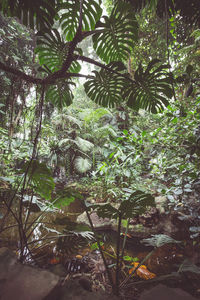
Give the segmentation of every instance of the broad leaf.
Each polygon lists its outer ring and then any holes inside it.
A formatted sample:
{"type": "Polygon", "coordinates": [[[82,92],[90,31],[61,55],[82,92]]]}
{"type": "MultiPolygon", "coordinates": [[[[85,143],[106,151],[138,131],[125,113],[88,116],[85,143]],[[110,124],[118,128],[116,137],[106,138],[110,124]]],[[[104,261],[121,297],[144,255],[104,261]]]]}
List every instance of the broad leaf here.
{"type": "Polygon", "coordinates": [[[86,140],[79,137],[76,138],[76,143],[79,148],[84,152],[87,152],[94,148],[94,144],[86,140]]]}
{"type": "Polygon", "coordinates": [[[138,190],[135,191],[135,192],[131,194],[128,200],[124,200],[121,204],[119,208],[119,211],[124,219],[126,219],[143,214],[146,211],[147,207],[154,206],[155,206],[154,198],[151,194],[138,190]]]}
{"type": "Polygon", "coordinates": [[[96,52],[101,59],[107,63],[114,61],[122,61],[127,59],[134,45],[137,40],[138,36],[138,25],[133,10],[130,5],[122,1],[118,1],[114,7],[110,16],[111,17],[104,16],[104,22],[99,21],[96,26],[97,32],[93,36],[93,45],[96,52]]]}
{"type": "MultiPolygon", "coordinates": [[[[43,65],[49,68],[51,72],[58,71],[62,66],[68,55],[69,43],[64,42],[62,37],[58,31],[57,29],[51,29],[53,30],[46,32],[42,37],[41,35],[38,39],[38,45],[36,49],[36,53],[38,53],[40,65],[43,65]]],[[[68,71],[71,72],[76,72],[76,73],[80,72],[81,68],[80,64],[77,61],[73,61],[68,71]]],[[[78,48],[76,48],[74,54],[82,55],[82,50],[78,48]]]]}
{"type": "MultiPolygon", "coordinates": [[[[78,0],[68,0],[61,4],[60,3],[59,10],[60,10],[59,15],[61,16],[59,22],[60,20],[61,27],[63,31],[67,41],[71,41],[74,37],[76,33],[77,29],[79,25],[80,7],[80,1],[78,0]]],[[[83,3],[83,7],[82,11],[83,15],[82,26],[82,30],[85,31],[94,30],[96,22],[100,19],[102,12],[102,10],[100,6],[101,4],[101,0],[84,0],[83,3]]]]}
{"type": "Polygon", "coordinates": [[[135,192],[131,194],[128,200],[125,200],[121,203],[119,208],[114,208],[111,204],[107,203],[102,205],[93,205],[92,207],[97,210],[97,213],[99,217],[106,218],[110,218],[117,219],[121,214],[122,219],[126,219],[137,216],[145,212],[148,206],[155,206],[154,198],[152,195],[139,190],[136,190],[135,192]]]}
{"type": "Polygon", "coordinates": [[[112,206],[113,205],[106,203],[108,204],[98,205],[93,205],[93,207],[97,209],[97,213],[99,217],[106,218],[111,218],[109,219],[113,218],[117,219],[119,214],[118,210],[112,206]]]}
{"type": "Polygon", "coordinates": [[[128,102],[128,106],[136,110],[142,108],[149,111],[153,113],[161,112],[165,106],[169,105],[168,99],[173,96],[172,86],[171,88],[172,79],[167,71],[168,65],[164,65],[154,66],[160,61],[156,60],[152,60],[147,67],[145,71],[140,63],[139,66],[135,73],[134,80],[135,78],[135,82],[127,81],[124,87],[123,94],[124,98],[126,98],[128,102]]]}
{"type": "MultiPolygon", "coordinates": [[[[89,97],[94,101],[100,105],[104,106],[108,106],[112,107],[118,104],[122,101],[121,92],[124,85],[124,77],[123,77],[119,74],[119,75],[104,69],[101,69],[100,72],[94,71],[95,76],[84,84],[85,91],[88,97],[89,97]]],[[[108,63],[107,67],[117,72],[121,72],[125,73],[126,69],[122,62],[113,62],[109,64],[108,63]]]]}
{"type": "Polygon", "coordinates": [[[54,189],[55,185],[51,172],[47,167],[45,163],[40,163],[39,161],[35,160],[33,160],[30,165],[30,166],[28,161],[23,167],[23,171],[24,169],[25,173],[28,166],[30,167],[28,168],[28,173],[27,173],[35,191],[47,200],[49,200],[51,198],[51,194],[54,189]]]}
{"type": "Polygon", "coordinates": [[[60,109],[61,109],[65,106],[69,106],[72,102],[73,98],[73,95],[69,85],[74,83],[70,82],[65,82],[63,79],[61,82],[60,80],[57,84],[51,85],[49,87],[46,94],[46,100],[51,102],[60,109]]]}
{"type": "Polygon", "coordinates": [[[57,198],[53,201],[53,205],[58,208],[60,208],[60,209],[65,207],[67,206],[75,200],[76,199],[72,196],[61,196],[57,198]]]}

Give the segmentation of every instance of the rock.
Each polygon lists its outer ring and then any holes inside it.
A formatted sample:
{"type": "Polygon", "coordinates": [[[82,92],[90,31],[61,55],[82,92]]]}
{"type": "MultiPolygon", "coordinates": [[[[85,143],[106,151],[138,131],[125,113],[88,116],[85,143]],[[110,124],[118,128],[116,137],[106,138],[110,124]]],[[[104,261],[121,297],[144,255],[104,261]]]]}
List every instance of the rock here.
{"type": "Polygon", "coordinates": [[[84,289],[88,291],[92,291],[92,282],[86,277],[83,276],[79,279],[79,283],[83,288],[84,289]]]}
{"type": "Polygon", "coordinates": [[[68,280],[65,286],[61,287],[57,287],[46,297],[43,300],[92,300],[119,300],[119,298],[115,296],[106,293],[102,291],[103,292],[93,292],[89,290],[82,286],[82,283],[78,280],[68,280]]]}
{"type": "Polygon", "coordinates": [[[155,201],[156,207],[162,215],[163,212],[164,214],[165,212],[165,206],[167,202],[167,200],[166,196],[157,196],[156,198],[155,196],[155,201]]]}
{"type": "Polygon", "coordinates": [[[0,251],[0,300],[11,300],[15,299],[26,300],[41,300],[53,290],[58,283],[59,277],[50,272],[25,265],[23,265],[17,262],[17,257],[10,250],[5,248],[1,248],[0,251]]]}
{"type": "MultiPolygon", "coordinates": [[[[111,228],[112,222],[113,221],[107,218],[102,218],[98,217],[97,213],[93,212],[92,212],[90,216],[93,224],[95,228],[101,229],[110,228],[111,228]]],[[[80,224],[89,225],[90,227],[89,221],[87,217],[87,216],[86,212],[85,212],[80,215],[79,215],[77,219],[77,223],[80,224]]]]}
{"type": "Polygon", "coordinates": [[[55,265],[51,265],[48,269],[48,270],[57,275],[60,277],[65,277],[67,275],[67,271],[63,265],[61,264],[57,264],[55,265]]]}
{"type": "MultiPolygon", "coordinates": [[[[92,282],[87,278],[83,276],[80,279],[66,280],[64,284],[61,284],[60,277],[49,271],[25,265],[19,263],[15,254],[7,248],[0,248],[0,300],[12,300],[16,299],[23,300],[80,300],[89,300],[116,300],[119,298],[104,292],[96,292],[92,291],[92,282]]],[[[56,266],[53,270],[54,272],[62,275],[64,274],[62,268],[56,266]]]]}
{"type": "Polygon", "coordinates": [[[179,288],[170,288],[162,284],[159,284],[151,289],[142,293],[139,299],[140,300],[155,300],[159,299],[166,300],[194,300],[198,298],[195,298],[186,292],[179,288]]]}

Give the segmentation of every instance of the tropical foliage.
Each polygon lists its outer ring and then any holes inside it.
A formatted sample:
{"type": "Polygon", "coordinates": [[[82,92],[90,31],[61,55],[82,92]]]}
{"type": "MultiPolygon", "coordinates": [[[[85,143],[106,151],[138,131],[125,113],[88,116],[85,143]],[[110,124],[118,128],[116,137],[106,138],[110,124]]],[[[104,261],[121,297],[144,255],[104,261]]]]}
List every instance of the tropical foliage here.
{"type": "MultiPolygon", "coordinates": [[[[112,267],[115,271],[115,280],[109,274],[114,293],[119,294],[120,271],[124,263],[124,254],[130,223],[138,222],[158,206],[155,200],[157,196],[165,199],[160,216],[171,220],[175,216],[181,224],[187,239],[180,246],[199,247],[200,227],[199,219],[200,171],[199,161],[200,151],[200,94],[199,83],[200,31],[198,27],[199,17],[197,0],[193,0],[191,7],[181,5],[179,0],[169,1],[160,0],[128,1],[104,1],[105,7],[100,0],[54,0],[20,1],[2,0],[0,4],[0,149],[0,231],[3,236],[16,227],[16,243],[21,261],[25,261],[39,249],[48,244],[64,256],[93,241],[104,257],[102,244],[92,222],[92,215],[111,219],[117,228],[116,250],[112,267]],[[88,226],[77,225],[76,218],[81,212],[86,212],[89,222],[88,226]],[[122,230],[124,238],[121,245],[122,230]]],[[[156,248],[172,243],[179,244],[174,237],[159,233],[144,240],[147,245],[156,248]]],[[[140,268],[141,262],[132,266],[127,281],[140,268]]],[[[179,270],[190,268],[190,263],[183,263],[179,270]]],[[[135,259],[130,257],[129,262],[133,263],[135,259]]]]}

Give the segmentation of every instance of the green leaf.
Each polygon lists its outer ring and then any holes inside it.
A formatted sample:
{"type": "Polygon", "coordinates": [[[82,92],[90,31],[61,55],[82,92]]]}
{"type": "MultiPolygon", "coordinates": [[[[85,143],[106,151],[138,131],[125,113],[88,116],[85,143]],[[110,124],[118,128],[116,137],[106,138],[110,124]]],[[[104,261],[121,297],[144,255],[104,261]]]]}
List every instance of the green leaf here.
{"type": "Polygon", "coordinates": [[[94,144],[86,140],[79,137],[77,137],[76,140],[76,144],[79,148],[81,150],[84,152],[86,152],[90,151],[94,148],[94,144]]]}
{"type": "Polygon", "coordinates": [[[51,199],[51,194],[55,187],[55,185],[51,172],[47,167],[45,163],[41,163],[37,160],[33,160],[30,165],[29,161],[23,166],[23,170],[26,172],[27,167],[28,169],[28,173],[27,173],[35,191],[47,200],[51,199]]]}
{"type": "Polygon", "coordinates": [[[127,59],[138,38],[138,24],[135,18],[134,12],[132,8],[129,4],[122,1],[118,1],[114,7],[111,13],[110,17],[104,16],[104,22],[98,22],[96,26],[97,32],[93,36],[93,45],[96,52],[101,59],[107,63],[109,63],[112,61],[122,61],[127,59]]]}
{"type": "Polygon", "coordinates": [[[113,62],[107,65],[107,67],[111,69],[111,71],[101,68],[100,72],[94,71],[95,76],[84,84],[85,91],[88,97],[92,99],[92,100],[100,105],[104,106],[108,106],[112,107],[118,104],[122,101],[122,97],[121,92],[124,85],[125,78],[120,75],[120,72],[125,72],[126,70],[125,66],[120,62],[113,62]],[[112,70],[119,72],[119,75],[112,72],[112,70]]]}
{"type": "Polygon", "coordinates": [[[122,216],[122,218],[126,219],[143,214],[149,206],[155,206],[155,203],[154,198],[151,194],[138,190],[135,191],[135,192],[131,194],[128,200],[124,200],[121,204],[119,208],[120,209],[118,209],[122,216]]]}
{"type": "MultiPolygon", "coordinates": [[[[62,3],[60,4],[58,8],[60,17],[59,21],[61,25],[61,27],[64,32],[65,37],[67,41],[71,41],[74,37],[78,28],[79,24],[80,8],[80,1],[78,0],[69,0],[62,3]]],[[[82,24],[82,30],[85,31],[94,30],[96,22],[99,20],[102,14],[102,10],[100,6],[101,4],[101,0],[84,0],[83,2],[82,13],[83,17],[82,24]]]]}
{"type": "Polygon", "coordinates": [[[152,237],[151,238],[143,239],[141,242],[145,244],[147,246],[160,247],[166,244],[179,243],[181,242],[179,241],[177,241],[170,237],[164,234],[160,234],[156,235],[152,235],[152,237]]]}
{"type": "Polygon", "coordinates": [[[75,197],[71,196],[62,196],[57,198],[55,198],[57,199],[53,201],[53,205],[58,208],[60,209],[65,207],[67,206],[75,200],[75,197]]]}
{"type": "Polygon", "coordinates": [[[49,86],[49,87],[46,93],[46,101],[49,102],[49,101],[53,103],[54,105],[60,109],[61,109],[66,106],[72,105],[73,95],[69,85],[71,84],[75,85],[75,84],[71,82],[67,82],[63,80],[61,81],[60,81],[56,84],[49,86]]]}
{"type": "MultiPolygon", "coordinates": [[[[99,248],[97,242],[96,242],[94,243],[90,246],[90,247],[92,251],[100,249],[99,248]]],[[[100,242],[100,246],[103,246],[105,244],[102,242],[100,242]]]]}
{"type": "Polygon", "coordinates": [[[173,93],[171,85],[172,80],[170,74],[168,74],[166,70],[169,67],[166,65],[162,65],[155,67],[159,60],[153,60],[148,64],[146,71],[143,68],[141,63],[135,73],[135,82],[127,81],[125,82],[122,96],[128,101],[128,106],[136,110],[140,108],[147,110],[153,113],[161,112],[164,108],[164,107],[169,105],[168,99],[172,97],[173,93]]]}
{"type": "MultiPolygon", "coordinates": [[[[38,45],[35,51],[36,51],[37,55],[38,53],[40,65],[44,65],[46,67],[52,72],[58,71],[62,66],[67,57],[69,48],[69,43],[64,42],[62,37],[58,30],[53,28],[52,29],[52,30],[47,32],[38,38],[38,45]]],[[[71,72],[76,72],[76,73],[80,72],[81,68],[81,66],[77,61],[73,61],[68,71],[71,72]]],[[[79,55],[83,54],[82,53],[82,49],[78,48],[74,50],[74,54],[79,55]]]]}
{"type": "Polygon", "coordinates": [[[131,262],[136,262],[140,260],[136,257],[124,256],[123,255],[123,260],[131,262]]]}
{"type": "Polygon", "coordinates": [[[97,213],[99,217],[106,218],[110,218],[117,219],[119,214],[118,210],[111,205],[112,204],[106,203],[108,204],[98,205],[92,205],[94,206],[92,207],[97,209],[97,213]]]}

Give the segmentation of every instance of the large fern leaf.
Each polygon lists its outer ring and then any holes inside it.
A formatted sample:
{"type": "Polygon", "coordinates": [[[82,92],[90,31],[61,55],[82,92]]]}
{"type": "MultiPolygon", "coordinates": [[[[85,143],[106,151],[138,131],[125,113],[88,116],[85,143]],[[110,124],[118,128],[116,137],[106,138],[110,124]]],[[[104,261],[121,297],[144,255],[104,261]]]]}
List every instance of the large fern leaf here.
{"type": "MultiPolygon", "coordinates": [[[[60,34],[57,29],[51,29],[53,30],[47,32],[42,36],[38,38],[38,45],[36,49],[36,53],[38,53],[40,64],[40,65],[44,65],[48,67],[52,72],[57,71],[61,68],[68,54],[69,44],[64,42],[62,37],[60,34]]],[[[68,71],[71,72],[76,72],[76,73],[80,72],[81,68],[80,64],[77,61],[73,61],[68,71]]],[[[77,54],[81,55],[82,54],[82,50],[78,48],[77,48],[73,54],[77,54]]]]}
{"type": "Polygon", "coordinates": [[[156,66],[160,61],[156,59],[151,61],[145,71],[140,63],[139,66],[135,73],[134,77],[135,81],[134,82],[126,81],[123,91],[123,97],[127,99],[128,103],[127,102],[128,106],[132,108],[138,110],[140,107],[151,112],[154,113],[160,112],[165,106],[169,105],[168,98],[172,97],[173,93],[171,85],[172,80],[166,69],[168,69],[168,65],[162,65],[156,66]]]}
{"type": "Polygon", "coordinates": [[[138,37],[138,26],[133,10],[130,5],[122,1],[118,1],[114,7],[110,16],[111,17],[104,16],[104,22],[99,21],[96,26],[97,30],[97,33],[93,35],[93,45],[96,52],[101,59],[107,63],[109,63],[112,61],[120,61],[127,60],[128,56],[131,52],[138,37]]]}
{"type": "MultiPolygon", "coordinates": [[[[64,32],[67,41],[71,41],[75,35],[78,27],[79,26],[80,6],[80,1],[78,0],[69,0],[59,5],[59,8],[61,17],[60,19],[61,27],[64,32]]],[[[101,4],[101,0],[84,0],[83,3],[83,7],[82,11],[83,13],[82,30],[85,31],[93,30],[95,27],[96,22],[100,19],[102,12],[102,10],[100,6],[101,4]]]]}
{"type": "MultiPolygon", "coordinates": [[[[124,79],[120,74],[116,74],[102,68],[100,72],[94,71],[95,76],[84,84],[84,86],[87,96],[97,103],[103,106],[107,106],[112,107],[116,105],[117,103],[119,104],[122,100],[121,93],[124,83],[124,79]]],[[[126,69],[124,65],[120,62],[113,62],[107,65],[107,67],[117,72],[124,72],[126,69]]]]}
{"type": "Polygon", "coordinates": [[[19,18],[24,25],[28,26],[33,29],[37,28],[37,29],[41,31],[46,28],[50,28],[53,24],[55,15],[56,15],[55,6],[56,1],[54,0],[49,1],[47,0],[36,0],[32,1],[22,0],[18,1],[8,0],[1,0],[0,3],[0,10],[2,10],[4,14],[8,15],[9,16],[15,16],[19,18]]]}

